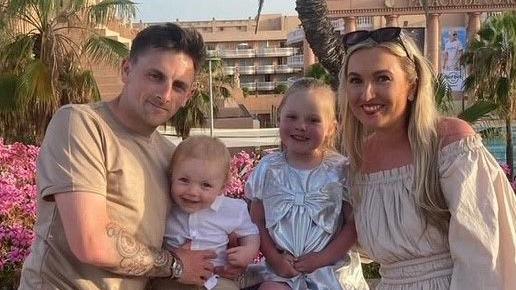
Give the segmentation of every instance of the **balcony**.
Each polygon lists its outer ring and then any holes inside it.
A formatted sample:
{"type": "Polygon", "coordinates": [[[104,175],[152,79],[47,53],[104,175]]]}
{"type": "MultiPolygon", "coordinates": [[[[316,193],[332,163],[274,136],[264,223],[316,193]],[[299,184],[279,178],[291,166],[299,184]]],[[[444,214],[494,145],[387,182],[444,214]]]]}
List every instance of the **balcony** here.
{"type": "Polygon", "coordinates": [[[256,67],[256,73],[263,74],[270,74],[274,73],[275,69],[274,70],[274,65],[261,65],[256,67]]]}
{"type": "Polygon", "coordinates": [[[218,57],[219,55],[219,51],[217,50],[207,50],[207,56],[210,57],[218,57]]]}
{"type": "Polygon", "coordinates": [[[295,55],[287,58],[287,64],[289,67],[296,68],[303,68],[304,66],[304,56],[302,55],[295,55]]]}
{"type": "Polygon", "coordinates": [[[274,82],[257,82],[257,84],[256,86],[258,90],[263,91],[269,91],[274,90],[276,86],[274,82]]]}
{"type": "Polygon", "coordinates": [[[289,33],[288,32],[286,44],[289,45],[296,43],[302,43],[305,38],[305,34],[303,29],[301,28],[299,28],[295,30],[289,33]]]}
{"type": "Polygon", "coordinates": [[[255,49],[226,49],[221,51],[220,56],[223,58],[252,58],[256,56],[255,49]]]}
{"type": "Polygon", "coordinates": [[[290,73],[294,72],[294,68],[293,68],[288,65],[277,65],[275,71],[277,73],[290,73]]]}
{"type": "Polygon", "coordinates": [[[255,74],[256,71],[255,66],[239,66],[238,69],[239,74],[244,75],[248,75],[255,74]]]}
{"type": "Polygon", "coordinates": [[[233,75],[235,74],[235,70],[236,70],[235,66],[225,66],[223,69],[225,75],[233,75]]]}
{"type": "Polygon", "coordinates": [[[257,86],[256,82],[251,82],[249,83],[240,83],[240,87],[243,89],[247,89],[249,91],[256,91],[257,86]]]}
{"type": "Polygon", "coordinates": [[[263,48],[257,49],[256,54],[256,56],[261,57],[276,57],[289,56],[293,55],[297,52],[297,48],[288,47],[284,48],[274,47],[276,48],[263,48]]]}

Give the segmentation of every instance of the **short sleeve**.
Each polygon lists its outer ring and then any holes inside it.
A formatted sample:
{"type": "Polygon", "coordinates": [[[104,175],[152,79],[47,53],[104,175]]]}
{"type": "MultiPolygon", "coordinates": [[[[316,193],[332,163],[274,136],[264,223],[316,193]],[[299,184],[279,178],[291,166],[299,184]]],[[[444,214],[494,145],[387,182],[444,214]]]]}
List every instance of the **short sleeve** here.
{"type": "Polygon", "coordinates": [[[249,212],[247,208],[247,204],[242,200],[236,200],[235,206],[239,213],[239,223],[233,231],[239,237],[243,237],[251,235],[258,235],[258,229],[256,225],[252,221],[249,212]]]}
{"type": "Polygon", "coordinates": [[[265,176],[268,168],[269,160],[272,154],[270,154],[262,158],[259,163],[250,175],[246,183],[245,188],[245,195],[249,200],[258,199],[262,200],[263,193],[263,189],[265,181],[265,176]]]}
{"type": "Polygon", "coordinates": [[[441,186],[451,214],[449,230],[449,240],[450,250],[454,264],[452,279],[450,289],[456,290],[463,289],[512,289],[516,283],[516,200],[515,195],[504,173],[494,158],[483,145],[479,136],[471,136],[448,145],[442,149],[439,162],[440,166],[441,186]]]}
{"type": "Polygon", "coordinates": [[[97,121],[88,113],[76,109],[72,106],[65,106],[56,112],[48,126],[38,159],[37,168],[37,178],[39,191],[45,199],[52,199],[53,194],[80,191],[106,195],[106,171],[104,163],[103,140],[97,121]]]}

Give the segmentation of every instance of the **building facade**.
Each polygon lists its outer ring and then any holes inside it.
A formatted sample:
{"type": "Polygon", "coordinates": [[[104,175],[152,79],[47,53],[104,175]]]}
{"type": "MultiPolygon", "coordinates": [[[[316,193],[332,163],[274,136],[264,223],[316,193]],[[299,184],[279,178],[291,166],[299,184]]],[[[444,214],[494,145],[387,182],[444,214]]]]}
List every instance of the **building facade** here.
{"type": "MultiPolygon", "coordinates": [[[[359,1],[347,0],[327,0],[329,15],[336,30],[342,34],[357,30],[370,30],[390,26],[399,26],[404,28],[407,33],[411,34],[420,48],[431,62],[435,72],[443,74],[456,94],[462,94],[463,81],[466,75],[466,69],[460,65],[459,58],[466,48],[469,41],[474,37],[481,27],[481,23],[491,16],[506,11],[516,11],[516,0],[428,0],[428,7],[425,11],[421,0],[363,0],[359,1]]],[[[287,43],[299,42],[300,31],[293,31],[288,38],[287,43]]],[[[304,67],[311,65],[316,59],[309,56],[311,51],[305,50],[304,67]]]]}
{"type": "Polygon", "coordinates": [[[301,24],[296,16],[270,15],[261,15],[258,25],[254,19],[235,20],[183,21],[175,22],[183,27],[194,28],[202,34],[208,50],[208,57],[222,60],[225,74],[233,76],[236,86],[242,89],[246,97],[241,98],[236,94],[237,102],[243,104],[251,114],[255,115],[260,121],[261,127],[271,127],[276,125],[275,111],[287,86],[289,80],[302,76],[303,62],[302,50],[295,47],[287,46],[286,42],[288,33],[298,28],[301,24]]]}

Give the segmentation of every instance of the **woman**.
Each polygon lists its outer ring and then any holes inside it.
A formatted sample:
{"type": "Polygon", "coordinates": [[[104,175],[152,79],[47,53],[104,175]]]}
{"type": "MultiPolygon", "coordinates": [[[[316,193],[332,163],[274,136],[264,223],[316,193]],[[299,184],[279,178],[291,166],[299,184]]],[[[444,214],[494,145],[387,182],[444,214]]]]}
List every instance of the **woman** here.
{"type": "Polygon", "coordinates": [[[481,139],[466,122],[453,118],[440,118],[435,107],[431,68],[412,40],[395,26],[372,31],[356,31],[343,36],[347,52],[340,75],[340,86],[339,90],[343,123],[343,152],[351,157],[352,187],[356,227],[360,244],[371,258],[380,263],[382,279],[377,289],[516,289],[516,198],[500,166],[482,144],[481,139]]]}

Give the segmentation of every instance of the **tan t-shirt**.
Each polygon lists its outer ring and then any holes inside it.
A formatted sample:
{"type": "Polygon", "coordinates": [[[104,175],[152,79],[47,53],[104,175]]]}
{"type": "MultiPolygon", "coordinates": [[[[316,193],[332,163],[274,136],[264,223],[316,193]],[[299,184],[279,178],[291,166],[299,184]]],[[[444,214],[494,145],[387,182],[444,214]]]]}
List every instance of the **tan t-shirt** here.
{"type": "Polygon", "coordinates": [[[170,202],[167,172],[174,146],[156,131],[149,137],[141,136],[124,127],[114,116],[104,102],[85,105],[67,105],[57,111],[49,125],[40,153],[37,165],[38,208],[37,235],[29,256],[23,266],[20,289],[143,289],[148,279],[144,277],[124,277],[88,264],[81,263],[73,254],[68,245],[53,195],[57,193],[70,194],[77,191],[105,196],[109,215],[112,220],[122,225],[141,242],[149,246],[160,248],[164,234],[166,215],[170,202]]]}

